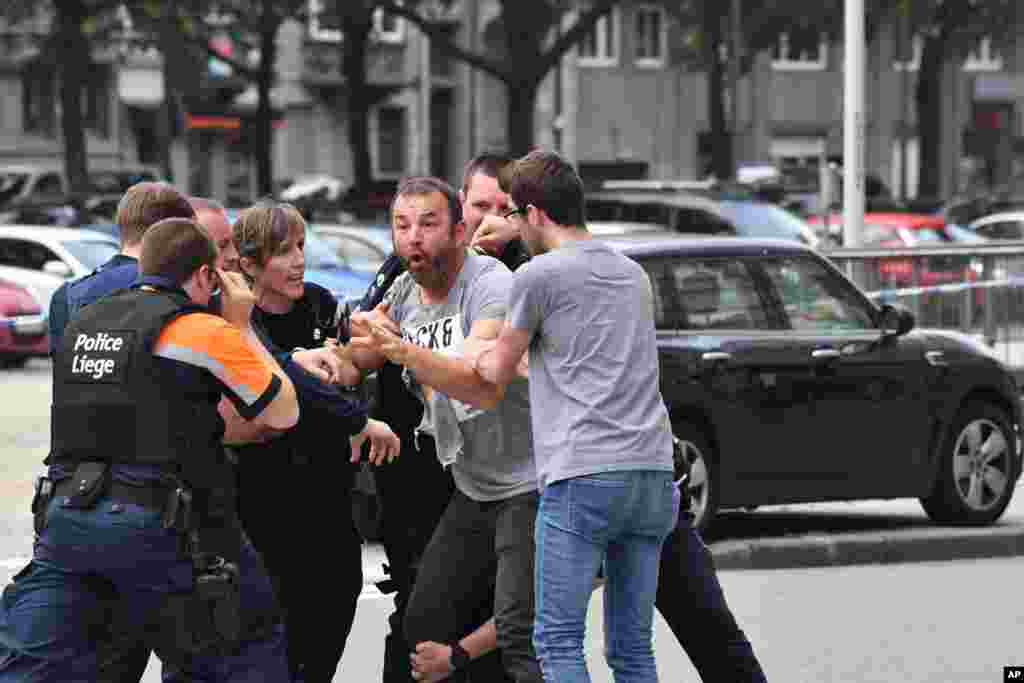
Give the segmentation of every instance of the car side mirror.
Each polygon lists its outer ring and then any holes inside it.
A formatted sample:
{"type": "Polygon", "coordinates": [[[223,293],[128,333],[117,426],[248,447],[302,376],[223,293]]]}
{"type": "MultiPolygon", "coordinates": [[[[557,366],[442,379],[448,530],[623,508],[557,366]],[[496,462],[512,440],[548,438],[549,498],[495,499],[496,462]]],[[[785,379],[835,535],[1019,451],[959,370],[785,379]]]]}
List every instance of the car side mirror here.
{"type": "Polygon", "coordinates": [[[71,277],[73,273],[70,267],[65,263],[59,260],[50,260],[43,263],[42,271],[65,279],[71,277]]]}
{"type": "Polygon", "coordinates": [[[896,337],[904,335],[913,329],[915,324],[915,319],[913,313],[900,305],[888,304],[884,304],[881,309],[879,317],[879,325],[883,337],[896,337]]]}

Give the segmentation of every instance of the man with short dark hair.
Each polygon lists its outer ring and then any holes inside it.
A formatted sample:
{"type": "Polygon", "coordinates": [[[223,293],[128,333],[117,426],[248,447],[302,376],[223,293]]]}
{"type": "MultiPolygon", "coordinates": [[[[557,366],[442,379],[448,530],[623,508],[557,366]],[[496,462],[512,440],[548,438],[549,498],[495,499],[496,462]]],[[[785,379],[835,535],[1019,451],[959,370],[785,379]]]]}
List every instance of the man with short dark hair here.
{"type": "MultiPolygon", "coordinates": [[[[391,210],[395,250],[407,270],[391,287],[387,297],[394,321],[379,321],[405,340],[388,347],[387,360],[405,368],[406,380],[423,401],[425,418],[419,430],[433,435],[439,461],[451,471],[456,489],[420,561],[405,618],[405,636],[410,643],[432,640],[450,643],[458,651],[458,639],[480,622],[480,604],[494,592],[493,611],[505,674],[491,673],[487,680],[541,681],[541,677],[530,639],[533,624],[532,535],[536,498],[525,382],[497,393],[457,357],[467,339],[494,337],[503,318],[510,271],[499,262],[466,249],[468,238],[456,192],[437,178],[408,178],[399,186],[391,210]]],[[[385,358],[375,337],[356,336],[351,344],[361,353],[375,355],[378,366],[385,358]]],[[[458,667],[468,666],[477,653],[466,649],[458,667]]]]}
{"type": "MultiPolygon", "coordinates": [[[[253,299],[240,275],[215,269],[216,247],[205,230],[187,218],[161,220],[146,232],[140,249],[141,277],[134,287],[117,291],[83,308],[69,326],[54,359],[53,438],[47,473],[33,503],[38,536],[32,560],[5,591],[0,611],[0,681],[107,680],[98,656],[113,604],[122,628],[132,627],[164,660],[166,680],[266,676],[270,681],[288,678],[282,642],[251,659],[245,642],[251,635],[245,609],[249,569],[239,559],[245,546],[234,512],[232,473],[219,444],[224,430],[216,408],[223,394],[229,396],[242,416],[275,431],[287,429],[296,423],[299,410],[293,385],[248,325],[253,299]],[[223,291],[222,315],[214,316],[204,309],[216,289],[223,291]]],[[[252,644],[265,645],[264,633],[252,644]]]]}
{"type": "Polygon", "coordinates": [[[582,183],[574,168],[555,153],[534,151],[517,161],[506,173],[522,236],[534,258],[518,272],[510,294],[509,313],[498,340],[467,350],[472,364],[482,378],[501,387],[516,379],[523,355],[529,350],[529,390],[541,501],[536,527],[536,585],[537,617],[533,638],[547,683],[583,683],[589,679],[583,654],[585,620],[594,580],[603,567],[605,578],[605,654],[617,680],[658,681],[652,646],[653,613],[661,548],[678,517],[679,494],[674,485],[670,420],[659,387],[653,296],[650,281],[641,267],[604,243],[593,240],[586,228],[582,183]]]}

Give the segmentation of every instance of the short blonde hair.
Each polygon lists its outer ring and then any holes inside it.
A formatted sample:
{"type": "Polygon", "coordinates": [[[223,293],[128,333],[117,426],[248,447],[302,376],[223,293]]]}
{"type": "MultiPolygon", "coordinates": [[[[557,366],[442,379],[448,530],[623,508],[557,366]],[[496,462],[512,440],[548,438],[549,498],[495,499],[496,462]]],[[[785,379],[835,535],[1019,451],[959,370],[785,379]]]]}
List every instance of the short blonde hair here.
{"type": "Polygon", "coordinates": [[[194,219],[195,212],[184,195],[168,183],[147,181],[135,184],[127,189],[119,202],[117,212],[117,221],[122,245],[139,244],[149,227],[164,219],[171,218],[194,219]]]}
{"type": "Polygon", "coordinates": [[[247,257],[253,260],[261,266],[265,265],[293,230],[305,231],[306,223],[300,212],[293,206],[287,204],[255,205],[242,211],[232,227],[232,237],[240,258],[247,257]]]}

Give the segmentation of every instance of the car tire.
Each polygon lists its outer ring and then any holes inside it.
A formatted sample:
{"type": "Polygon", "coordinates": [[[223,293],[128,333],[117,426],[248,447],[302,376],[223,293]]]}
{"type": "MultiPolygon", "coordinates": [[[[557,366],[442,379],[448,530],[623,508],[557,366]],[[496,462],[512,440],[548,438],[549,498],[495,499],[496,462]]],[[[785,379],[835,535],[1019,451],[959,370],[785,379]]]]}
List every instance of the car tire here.
{"type": "Polygon", "coordinates": [[[1002,515],[1012,496],[1019,472],[1020,462],[1016,449],[1016,435],[1004,410],[988,402],[969,402],[961,409],[952,424],[939,456],[937,479],[932,492],[921,500],[923,508],[932,520],[939,523],[968,526],[989,525],[1002,515]]]}
{"type": "Polygon", "coordinates": [[[675,478],[677,483],[689,472],[689,476],[686,482],[686,494],[693,517],[693,526],[701,531],[706,530],[717,515],[719,494],[719,487],[717,458],[702,430],[697,426],[687,422],[680,422],[673,426],[675,441],[674,455],[675,465],[675,478]]]}

